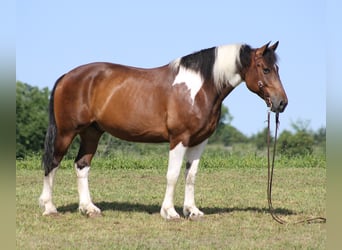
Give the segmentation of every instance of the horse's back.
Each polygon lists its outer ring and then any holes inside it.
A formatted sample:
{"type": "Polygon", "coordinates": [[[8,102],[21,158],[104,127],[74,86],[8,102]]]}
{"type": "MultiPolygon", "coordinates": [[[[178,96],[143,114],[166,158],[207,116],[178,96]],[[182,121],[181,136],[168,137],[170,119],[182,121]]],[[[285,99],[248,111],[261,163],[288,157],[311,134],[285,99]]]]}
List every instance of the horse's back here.
{"type": "Polygon", "coordinates": [[[92,63],[75,68],[64,76],[55,88],[54,101],[56,121],[59,128],[67,130],[70,129],[81,129],[95,122],[103,130],[123,139],[141,141],[146,136],[149,140],[162,141],[167,140],[166,117],[167,101],[172,82],[171,72],[167,66],[151,69],[144,69],[109,63],[92,63]]]}

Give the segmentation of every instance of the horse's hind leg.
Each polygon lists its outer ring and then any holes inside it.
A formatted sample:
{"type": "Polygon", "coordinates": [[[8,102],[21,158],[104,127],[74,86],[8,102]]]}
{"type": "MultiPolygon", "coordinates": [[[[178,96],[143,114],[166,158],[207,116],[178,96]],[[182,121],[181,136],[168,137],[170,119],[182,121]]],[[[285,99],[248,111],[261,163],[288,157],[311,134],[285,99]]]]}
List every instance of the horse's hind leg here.
{"type": "Polygon", "coordinates": [[[94,205],[91,199],[88,183],[88,176],[90,168],[92,158],[96,151],[98,144],[100,138],[103,132],[98,130],[95,126],[90,126],[80,133],[81,141],[79,152],[75,161],[75,168],[77,176],[77,182],[79,197],[79,210],[83,213],[89,216],[93,216],[102,213],[100,209],[94,205]]]}
{"type": "Polygon", "coordinates": [[[55,206],[52,201],[52,195],[54,179],[55,174],[63,157],[65,154],[75,135],[71,134],[70,135],[66,135],[62,136],[57,134],[54,145],[53,159],[52,166],[49,166],[50,171],[47,171],[44,177],[43,186],[43,190],[41,195],[39,201],[40,206],[44,209],[43,214],[44,215],[56,214],[57,210],[55,206]]]}
{"type": "Polygon", "coordinates": [[[44,211],[43,210],[43,215],[57,214],[57,210],[55,206],[52,201],[52,194],[54,178],[56,172],[58,168],[58,166],[57,166],[46,176],[44,176],[43,186],[43,190],[39,200],[40,207],[42,207],[44,211]]]}

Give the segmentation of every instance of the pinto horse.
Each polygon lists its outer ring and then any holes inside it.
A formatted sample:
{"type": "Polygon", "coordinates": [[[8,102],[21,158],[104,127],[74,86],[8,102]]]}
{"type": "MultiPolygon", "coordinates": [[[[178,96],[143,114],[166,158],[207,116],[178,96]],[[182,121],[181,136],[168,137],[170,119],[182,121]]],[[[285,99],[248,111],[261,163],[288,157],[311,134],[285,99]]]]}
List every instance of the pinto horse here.
{"type": "Polygon", "coordinates": [[[93,63],[77,67],[59,78],[56,82],[51,94],[49,108],[49,124],[46,136],[44,153],[42,161],[45,172],[40,204],[44,210],[43,215],[58,213],[52,201],[52,192],[54,176],[62,159],[75,136],[79,135],[81,140],[78,154],[75,160],[79,198],[79,210],[89,216],[100,214],[101,210],[93,204],[88,187],[88,175],[93,157],[96,151],[100,137],[105,131],[121,139],[137,142],[169,142],[170,146],[165,197],[160,210],[161,216],[166,219],[175,219],[180,217],[175,209],[173,200],[175,188],[184,157],[186,161],[185,176],[185,194],[183,212],[184,216],[189,217],[203,216],[203,212],[195,206],[194,191],[195,178],[201,156],[209,137],[215,130],[219,121],[222,102],[231,91],[242,82],[246,82],[248,89],[261,97],[273,112],[283,112],[288,102],[287,97],[278,74],[277,57],[275,53],[278,42],[270,46],[270,42],[256,50],[245,44],[225,45],[202,50],[177,59],[164,66],[150,69],[145,69],[109,63],[93,63]]]}

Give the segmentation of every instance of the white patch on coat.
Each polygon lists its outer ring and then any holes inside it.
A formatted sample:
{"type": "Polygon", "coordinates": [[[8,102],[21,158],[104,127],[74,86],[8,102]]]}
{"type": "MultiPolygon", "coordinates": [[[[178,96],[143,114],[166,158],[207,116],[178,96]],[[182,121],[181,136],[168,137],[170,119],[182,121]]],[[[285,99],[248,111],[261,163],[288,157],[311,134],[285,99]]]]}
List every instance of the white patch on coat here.
{"type": "Polygon", "coordinates": [[[216,59],[214,65],[213,71],[214,81],[217,88],[220,89],[227,83],[235,87],[240,84],[243,80],[238,72],[237,64],[240,64],[240,58],[239,54],[240,52],[241,44],[236,44],[234,45],[230,45],[218,46],[216,49],[216,59]]]}
{"type": "MultiPolygon", "coordinates": [[[[190,69],[186,69],[185,67],[181,66],[180,65],[178,73],[176,76],[172,85],[173,86],[184,83],[190,91],[190,96],[192,104],[193,106],[195,99],[195,98],[203,83],[203,80],[199,72],[196,72],[190,69]]],[[[174,62],[177,63],[177,62],[178,61],[174,62]]]]}

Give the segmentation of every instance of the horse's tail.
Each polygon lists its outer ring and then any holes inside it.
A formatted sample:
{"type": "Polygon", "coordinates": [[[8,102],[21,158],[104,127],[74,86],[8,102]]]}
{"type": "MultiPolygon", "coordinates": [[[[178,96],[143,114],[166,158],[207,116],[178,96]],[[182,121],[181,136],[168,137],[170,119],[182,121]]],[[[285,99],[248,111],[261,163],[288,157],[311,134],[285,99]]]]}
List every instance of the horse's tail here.
{"type": "Polygon", "coordinates": [[[44,147],[44,151],[42,159],[42,164],[45,171],[45,176],[46,176],[57,166],[53,163],[54,157],[54,146],[57,132],[57,128],[55,119],[54,108],[54,99],[55,89],[60,80],[65,76],[63,74],[56,82],[51,93],[49,104],[49,122],[45,138],[44,147]]]}

